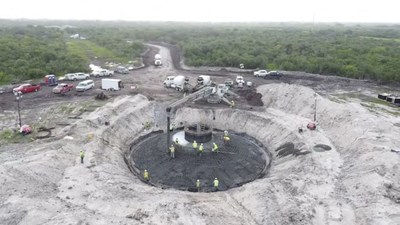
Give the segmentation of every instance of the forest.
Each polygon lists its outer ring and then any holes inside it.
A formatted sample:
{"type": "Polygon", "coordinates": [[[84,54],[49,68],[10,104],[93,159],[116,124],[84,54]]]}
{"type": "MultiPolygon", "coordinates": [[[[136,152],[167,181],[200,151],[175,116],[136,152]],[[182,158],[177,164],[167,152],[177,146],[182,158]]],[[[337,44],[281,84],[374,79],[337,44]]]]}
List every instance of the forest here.
{"type": "Polygon", "coordinates": [[[177,45],[181,49],[186,64],[193,66],[209,66],[238,67],[241,62],[249,69],[258,69],[296,71],[301,71],[326,75],[335,75],[353,78],[374,80],[383,83],[400,82],[400,24],[316,24],[282,23],[195,23],[100,21],[12,21],[0,20],[0,83],[41,77],[45,74],[53,73],[59,75],[73,71],[87,71],[87,65],[94,61],[110,61],[123,63],[137,59],[146,48],[144,43],[151,41],[160,41],[177,45]],[[84,40],[70,40],[69,35],[78,33],[87,38],[84,40]]]}

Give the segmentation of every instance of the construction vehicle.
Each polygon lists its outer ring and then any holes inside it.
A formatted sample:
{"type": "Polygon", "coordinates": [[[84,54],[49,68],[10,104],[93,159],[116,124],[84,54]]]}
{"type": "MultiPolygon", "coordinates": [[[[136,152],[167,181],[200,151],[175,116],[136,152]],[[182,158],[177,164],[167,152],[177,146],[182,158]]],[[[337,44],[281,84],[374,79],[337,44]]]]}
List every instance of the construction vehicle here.
{"type": "Polygon", "coordinates": [[[243,76],[238,76],[237,75],[236,80],[237,87],[242,88],[244,86],[245,82],[243,76]]]}
{"type": "Polygon", "coordinates": [[[161,66],[162,65],[161,56],[160,54],[156,54],[154,58],[154,65],[157,66],[161,66]]]}
{"type": "Polygon", "coordinates": [[[219,84],[211,83],[210,85],[206,85],[201,88],[193,93],[190,94],[176,101],[171,104],[166,108],[167,116],[167,136],[168,134],[167,142],[167,146],[170,146],[170,123],[171,113],[174,109],[188,101],[192,101],[195,102],[199,100],[205,100],[209,103],[219,103],[224,102],[231,106],[232,102],[226,98],[226,95],[234,96],[238,97],[238,95],[229,90],[229,87],[224,84],[219,84]]]}
{"type": "Polygon", "coordinates": [[[165,87],[169,88],[173,88],[177,90],[178,91],[184,91],[188,89],[189,83],[189,79],[182,75],[177,75],[179,76],[168,76],[166,80],[163,81],[165,87]]]}

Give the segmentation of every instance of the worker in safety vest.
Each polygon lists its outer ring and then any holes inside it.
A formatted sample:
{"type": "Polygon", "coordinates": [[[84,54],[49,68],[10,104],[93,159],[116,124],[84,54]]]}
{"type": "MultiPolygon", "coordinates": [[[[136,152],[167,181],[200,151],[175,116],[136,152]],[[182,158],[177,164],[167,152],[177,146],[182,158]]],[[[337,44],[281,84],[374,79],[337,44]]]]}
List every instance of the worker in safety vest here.
{"type": "Polygon", "coordinates": [[[170,151],[171,158],[175,158],[175,148],[173,144],[172,144],[169,149],[170,151]]]}
{"type": "Polygon", "coordinates": [[[85,163],[84,162],[84,160],[85,154],[83,150],[80,151],[81,164],[85,163]]]}
{"type": "Polygon", "coordinates": [[[199,155],[200,157],[203,152],[204,148],[203,143],[202,142],[199,147],[199,153],[198,151],[199,155]]]}
{"type": "Polygon", "coordinates": [[[230,107],[233,108],[235,107],[235,103],[232,99],[230,107]]]}
{"type": "Polygon", "coordinates": [[[197,149],[197,145],[198,147],[196,140],[194,140],[192,145],[194,150],[196,151],[197,149]]]}
{"type": "Polygon", "coordinates": [[[145,168],[143,175],[143,177],[145,181],[149,181],[149,174],[147,170],[145,168]]]}
{"type": "Polygon", "coordinates": [[[229,143],[230,140],[228,131],[226,129],[224,132],[223,140],[225,144],[229,143]]]}
{"type": "Polygon", "coordinates": [[[196,188],[198,192],[200,189],[201,184],[199,179],[197,179],[196,182],[196,188]]]}
{"type": "Polygon", "coordinates": [[[223,139],[225,144],[228,144],[230,140],[231,139],[227,136],[224,136],[223,139]]]}
{"type": "Polygon", "coordinates": [[[218,154],[218,146],[214,141],[213,145],[212,152],[217,152],[218,154]]]}
{"type": "Polygon", "coordinates": [[[177,145],[179,145],[179,141],[178,138],[176,138],[175,143],[177,145]]]}
{"type": "Polygon", "coordinates": [[[217,191],[219,186],[219,181],[216,177],[213,182],[215,191],[217,191]]]}

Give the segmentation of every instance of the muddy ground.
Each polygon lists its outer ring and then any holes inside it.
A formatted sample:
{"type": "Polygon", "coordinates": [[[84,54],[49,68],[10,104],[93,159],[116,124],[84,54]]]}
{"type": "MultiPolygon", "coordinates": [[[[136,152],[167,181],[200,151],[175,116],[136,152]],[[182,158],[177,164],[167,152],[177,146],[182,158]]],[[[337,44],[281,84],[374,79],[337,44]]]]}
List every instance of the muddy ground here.
{"type": "Polygon", "coordinates": [[[144,178],[142,173],[146,168],[151,175],[150,183],[158,187],[165,188],[173,188],[185,191],[196,191],[195,184],[198,178],[201,182],[201,192],[206,192],[215,191],[213,187],[213,178],[219,178],[219,190],[223,191],[231,188],[238,187],[244,184],[264,176],[269,166],[270,160],[262,147],[258,145],[249,137],[242,135],[230,134],[232,141],[228,144],[224,144],[222,140],[222,132],[214,132],[212,141],[204,143],[204,150],[201,155],[191,147],[191,143],[185,146],[179,145],[176,147],[175,158],[172,159],[166,148],[167,135],[162,133],[155,133],[150,136],[131,146],[131,152],[128,156],[134,171],[141,172],[136,174],[140,178],[144,178]],[[218,153],[211,151],[213,141],[220,147],[218,153]]]}

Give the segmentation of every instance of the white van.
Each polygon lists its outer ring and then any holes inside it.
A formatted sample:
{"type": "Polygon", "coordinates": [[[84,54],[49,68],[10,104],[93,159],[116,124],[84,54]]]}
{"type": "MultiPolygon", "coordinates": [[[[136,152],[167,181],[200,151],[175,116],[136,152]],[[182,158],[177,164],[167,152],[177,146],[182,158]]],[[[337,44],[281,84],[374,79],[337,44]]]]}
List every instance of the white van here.
{"type": "Polygon", "coordinates": [[[94,87],[94,81],[92,80],[87,80],[80,82],[76,87],[76,91],[85,91],[90,89],[94,87]]]}

